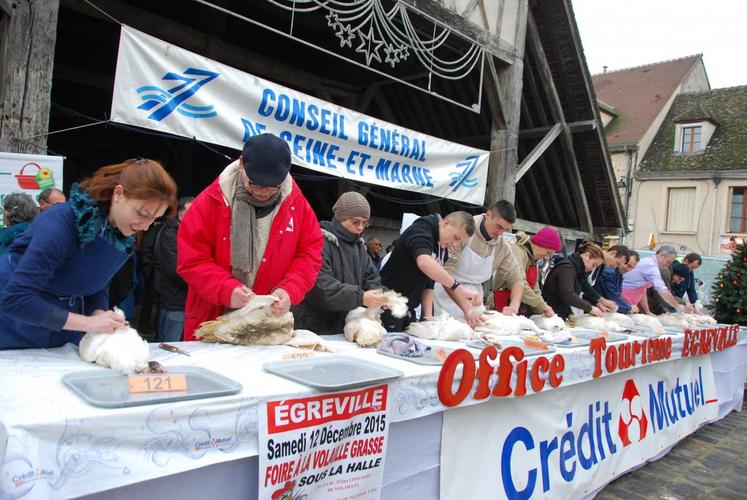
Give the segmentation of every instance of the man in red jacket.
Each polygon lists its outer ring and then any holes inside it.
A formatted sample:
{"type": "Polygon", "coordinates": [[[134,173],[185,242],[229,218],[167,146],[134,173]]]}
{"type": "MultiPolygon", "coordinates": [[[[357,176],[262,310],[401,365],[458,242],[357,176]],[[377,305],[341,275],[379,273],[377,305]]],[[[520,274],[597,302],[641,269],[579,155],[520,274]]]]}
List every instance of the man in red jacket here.
{"type": "Polygon", "coordinates": [[[184,340],[195,340],[194,332],[202,322],[214,319],[228,309],[244,307],[254,295],[274,294],[281,299],[273,305],[273,313],[279,316],[287,312],[292,304],[298,304],[313,286],[322,263],[321,254],[323,243],[317,217],[289,173],[291,158],[289,148],[285,141],[271,134],[262,134],[248,139],[238,160],[228,165],[215,181],[196,198],[181,223],[178,234],[178,272],[189,286],[185,312],[184,340]]]}

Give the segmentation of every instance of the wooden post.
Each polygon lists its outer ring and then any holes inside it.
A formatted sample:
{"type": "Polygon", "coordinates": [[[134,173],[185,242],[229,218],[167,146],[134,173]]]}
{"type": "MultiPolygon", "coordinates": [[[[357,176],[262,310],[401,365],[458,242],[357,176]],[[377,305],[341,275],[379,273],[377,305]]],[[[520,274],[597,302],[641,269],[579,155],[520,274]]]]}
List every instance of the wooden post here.
{"type": "Polygon", "coordinates": [[[488,182],[486,192],[485,205],[489,206],[498,200],[503,199],[514,202],[516,194],[515,173],[518,162],[518,148],[523,80],[524,50],[528,12],[528,0],[520,0],[517,13],[515,44],[515,54],[511,65],[499,72],[498,77],[500,81],[499,88],[503,89],[502,102],[502,110],[506,123],[505,128],[501,128],[502,118],[494,117],[492,122],[490,148],[488,182]]]}
{"type": "Polygon", "coordinates": [[[0,66],[2,73],[0,96],[0,151],[24,153],[46,154],[47,139],[45,135],[48,131],[51,97],[52,75],[56,40],[59,0],[18,0],[13,3],[9,19],[4,20],[4,28],[0,35],[3,39],[0,45],[5,49],[0,56],[0,66]]]}
{"type": "Polygon", "coordinates": [[[593,225],[590,211],[574,150],[571,132],[566,122],[558,92],[545,54],[534,18],[531,13],[528,15],[526,40],[535,59],[541,82],[549,102],[551,114],[554,121],[562,124],[563,128],[561,136],[565,160],[569,175],[570,186],[574,196],[575,205],[581,229],[589,233],[593,232],[593,225]]]}

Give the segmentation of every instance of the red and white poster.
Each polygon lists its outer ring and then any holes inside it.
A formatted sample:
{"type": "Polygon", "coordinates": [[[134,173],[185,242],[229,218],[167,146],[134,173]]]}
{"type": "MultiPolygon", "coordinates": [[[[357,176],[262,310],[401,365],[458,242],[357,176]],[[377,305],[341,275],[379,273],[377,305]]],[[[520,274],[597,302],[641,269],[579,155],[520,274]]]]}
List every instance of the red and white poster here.
{"type": "Polygon", "coordinates": [[[621,474],[650,460],[718,415],[718,405],[710,356],[706,355],[651,365],[547,392],[511,399],[494,399],[483,404],[445,411],[443,419],[441,457],[440,498],[459,500],[470,498],[584,498],[621,474]]]}
{"type": "Polygon", "coordinates": [[[259,498],[293,500],[321,498],[328,499],[376,499],[380,498],[387,444],[389,423],[388,386],[384,384],[367,388],[286,400],[272,400],[260,406],[259,425],[259,498]]]}

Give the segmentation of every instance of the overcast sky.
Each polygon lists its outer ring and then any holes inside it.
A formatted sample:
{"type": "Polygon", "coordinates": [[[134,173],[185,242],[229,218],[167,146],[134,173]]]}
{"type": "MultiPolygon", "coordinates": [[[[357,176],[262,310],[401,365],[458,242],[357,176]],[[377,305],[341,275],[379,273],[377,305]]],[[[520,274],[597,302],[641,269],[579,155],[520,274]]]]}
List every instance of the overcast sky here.
{"type": "Polygon", "coordinates": [[[716,88],[747,84],[747,0],[572,0],[573,6],[589,68],[592,74],[601,73],[605,64],[611,71],[700,53],[704,54],[704,63],[711,87],[716,88]]]}

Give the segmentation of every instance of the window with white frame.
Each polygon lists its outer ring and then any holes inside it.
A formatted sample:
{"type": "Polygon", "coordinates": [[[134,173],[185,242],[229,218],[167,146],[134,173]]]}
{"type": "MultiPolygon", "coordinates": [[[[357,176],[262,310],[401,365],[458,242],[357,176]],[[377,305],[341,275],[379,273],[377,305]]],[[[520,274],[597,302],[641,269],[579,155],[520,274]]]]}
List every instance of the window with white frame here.
{"type": "Polygon", "coordinates": [[[693,153],[701,150],[702,125],[695,125],[691,126],[682,126],[681,143],[680,151],[683,153],[693,153]]]}
{"type": "Polygon", "coordinates": [[[729,232],[738,233],[743,233],[747,232],[746,222],[747,216],[747,187],[733,187],[732,190],[729,225],[729,232]]]}
{"type": "Polygon", "coordinates": [[[668,188],[666,226],[666,230],[674,232],[687,231],[692,231],[695,218],[696,218],[695,209],[696,187],[687,187],[681,188],[668,188]]]}

